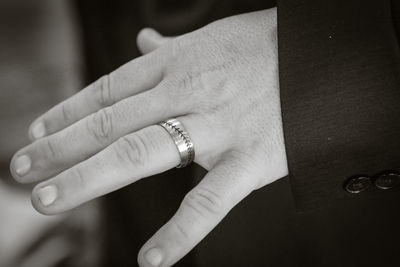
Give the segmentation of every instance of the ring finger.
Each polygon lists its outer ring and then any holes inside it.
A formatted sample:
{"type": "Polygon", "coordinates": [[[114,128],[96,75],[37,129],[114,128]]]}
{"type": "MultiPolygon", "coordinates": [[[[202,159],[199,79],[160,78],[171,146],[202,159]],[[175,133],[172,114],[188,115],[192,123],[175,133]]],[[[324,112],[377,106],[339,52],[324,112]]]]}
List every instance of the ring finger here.
{"type": "MultiPolygon", "coordinates": [[[[178,165],[180,161],[179,153],[174,142],[171,137],[161,126],[153,125],[127,135],[121,138],[97,154],[50,179],[36,186],[33,191],[32,196],[32,201],[35,208],[40,212],[46,214],[55,214],[75,207],[87,201],[115,190],[134,182],[142,178],[165,171],[178,165]]],[[[195,145],[199,137],[198,133],[198,126],[190,119],[183,117],[179,119],[192,134],[191,137],[195,145]]]]}

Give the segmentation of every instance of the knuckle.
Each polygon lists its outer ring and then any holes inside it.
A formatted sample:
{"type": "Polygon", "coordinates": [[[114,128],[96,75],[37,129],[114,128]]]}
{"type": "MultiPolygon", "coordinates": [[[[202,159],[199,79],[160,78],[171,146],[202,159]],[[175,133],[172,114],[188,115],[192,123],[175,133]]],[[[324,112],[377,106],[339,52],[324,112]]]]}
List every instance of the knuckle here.
{"type": "Polygon", "coordinates": [[[103,143],[108,143],[112,141],[113,131],[113,112],[111,107],[107,107],[98,111],[90,117],[87,121],[87,128],[90,133],[95,137],[98,142],[103,143]]]}
{"type": "Polygon", "coordinates": [[[68,108],[66,102],[62,102],[61,105],[61,111],[63,119],[65,123],[68,123],[73,120],[72,119],[73,115],[72,115],[70,110],[68,108]]]}
{"type": "Polygon", "coordinates": [[[223,208],[223,204],[221,199],[219,195],[213,191],[209,189],[203,188],[196,188],[191,191],[187,194],[183,200],[182,204],[196,213],[201,217],[208,218],[211,216],[213,216],[221,214],[223,208]]]}
{"type": "Polygon", "coordinates": [[[196,76],[195,74],[189,71],[185,73],[182,80],[182,89],[183,89],[188,92],[193,92],[195,88],[195,84],[196,76]]]}
{"type": "MultiPolygon", "coordinates": [[[[203,97],[199,92],[201,92],[201,88],[202,86],[199,80],[199,75],[193,72],[189,71],[184,72],[176,75],[174,75],[168,82],[164,83],[169,95],[169,97],[173,98],[175,103],[183,104],[187,104],[191,103],[191,104],[199,102],[203,97]]],[[[193,106],[197,106],[196,104],[193,106]]]]}
{"type": "Polygon", "coordinates": [[[176,67],[180,65],[186,56],[187,51],[186,53],[188,47],[193,47],[188,39],[180,37],[178,37],[168,42],[161,48],[161,52],[166,55],[166,61],[167,59],[169,65],[174,66],[176,67]]]}
{"type": "Polygon", "coordinates": [[[173,232],[177,233],[177,236],[175,236],[179,238],[175,238],[175,240],[184,244],[185,243],[190,240],[190,237],[189,232],[179,221],[175,220],[173,222],[172,220],[172,225],[176,230],[173,232]]]}
{"type": "Polygon", "coordinates": [[[57,142],[54,142],[54,140],[50,138],[45,138],[45,145],[47,149],[48,153],[50,159],[54,159],[62,157],[62,150],[58,148],[57,142]]]}
{"type": "Polygon", "coordinates": [[[116,143],[115,148],[115,152],[119,160],[126,163],[131,166],[143,166],[147,162],[149,158],[150,152],[148,145],[143,137],[139,134],[133,134],[133,135],[121,137],[116,143]]]}
{"type": "Polygon", "coordinates": [[[75,188],[85,189],[87,185],[87,184],[81,169],[79,167],[75,167],[70,170],[70,178],[71,183],[68,184],[72,184],[75,188]]]}
{"type": "Polygon", "coordinates": [[[103,76],[99,79],[96,82],[95,88],[97,88],[95,96],[95,98],[97,102],[100,107],[105,107],[113,105],[115,102],[115,100],[112,93],[112,74],[108,74],[103,76]]]}

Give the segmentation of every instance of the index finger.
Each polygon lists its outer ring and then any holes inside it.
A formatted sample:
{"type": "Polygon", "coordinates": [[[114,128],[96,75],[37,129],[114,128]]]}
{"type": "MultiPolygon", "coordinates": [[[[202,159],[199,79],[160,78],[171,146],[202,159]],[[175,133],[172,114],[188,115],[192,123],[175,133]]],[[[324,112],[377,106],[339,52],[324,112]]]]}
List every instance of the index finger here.
{"type": "Polygon", "coordinates": [[[68,99],[58,104],[38,118],[32,123],[29,129],[29,136],[31,140],[35,140],[56,132],[89,115],[105,107],[112,105],[120,100],[152,88],[156,86],[163,78],[163,59],[159,52],[154,52],[133,60],[127,63],[109,74],[105,75],[68,99]]]}

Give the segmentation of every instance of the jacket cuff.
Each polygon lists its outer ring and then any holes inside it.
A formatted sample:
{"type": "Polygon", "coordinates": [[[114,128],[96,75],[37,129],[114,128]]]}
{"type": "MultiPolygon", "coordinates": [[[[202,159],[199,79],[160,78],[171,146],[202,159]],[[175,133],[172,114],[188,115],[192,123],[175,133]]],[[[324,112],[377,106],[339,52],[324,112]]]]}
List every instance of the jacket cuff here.
{"type": "Polygon", "coordinates": [[[346,192],[343,188],[346,179],[355,175],[373,176],[384,170],[400,170],[400,60],[398,43],[391,15],[390,1],[370,1],[340,0],[332,1],[306,0],[278,1],[278,37],[280,85],[282,116],[291,185],[297,208],[305,211],[328,205],[338,199],[371,195],[373,188],[356,195],[346,192]]]}

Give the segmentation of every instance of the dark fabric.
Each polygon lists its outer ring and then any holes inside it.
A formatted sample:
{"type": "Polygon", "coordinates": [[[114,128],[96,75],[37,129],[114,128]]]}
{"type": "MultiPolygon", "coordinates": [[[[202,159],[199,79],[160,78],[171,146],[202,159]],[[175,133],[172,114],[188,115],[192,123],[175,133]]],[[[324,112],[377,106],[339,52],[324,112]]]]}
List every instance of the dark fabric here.
{"type": "Polygon", "coordinates": [[[395,29],[397,34],[398,44],[400,44],[400,1],[396,0],[391,0],[392,8],[392,15],[395,29]]]}
{"type": "Polygon", "coordinates": [[[80,1],[76,0],[77,10],[81,17],[82,27],[82,36],[84,40],[85,52],[87,63],[87,80],[90,82],[111,71],[130,60],[141,55],[136,45],[136,37],[140,29],[144,27],[153,27],[165,35],[175,36],[195,30],[215,20],[237,14],[270,8],[276,5],[276,0],[268,0],[264,1],[256,0],[209,0],[205,1],[199,0],[119,0],[112,1],[104,0],[97,1],[93,0],[80,1]],[[187,15],[188,9],[191,14],[187,15]]]}
{"type": "MultiPolygon", "coordinates": [[[[381,191],[374,189],[356,196],[347,196],[341,191],[343,179],[358,172],[375,173],[387,168],[398,168],[396,150],[399,142],[394,138],[399,126],[395,124],[399,111],[394,104],[398,99],[398,55],[388,1],[323,1],[283,0],[278,2],[280,77],[286,144],[292,176],[284,178],[253,193],[232,210],[224,220],[190,253],[179,262],[176,266],[244,266],[400,266],[400,248],[398,241],[400,237],[399,219],[400,194],[397,190],[381,191]],[[298,213],[294,204],[310,212],[298,213]],[[331,205],[321,208],[322,203],[331,205]]],[[[135,266],[137,253],[146,240],[173,215],[184,195],[204,174],[204,170],[195,165],[189,168],[170,171],[141,181],[104,197],[103,266],[135,266]]],[[[144,26],[159,26],[157,20],[165,19],[165,13],[159,13],[160,4],[150,5],[151,12],[143,13],[143,2],[137,1],[76,1],[81,13],[87,52],[89,82],[138,55],[135,43],[137,31],[144,26]],[[156,22],[151,20],[151,13],[155,14],[156,22]]],[[[216,1],[204,16],[175,25],[166,25],[162,33],[176,35],[201,26],[215,19],[239,13],[271,7],[274,3],[266,1],[216,1]]],[[[167,10],[174,12],[173,4],[181,13],[180,4],[187,5],[189,1],[170,1],[167,10]]],[[[172,21],[176,21],[178,16],[174,13],[172,21]]]]}
{"type": "Polygon", "coordinates": [[[385,170],[400,170],[400,59],[399,48],[393,23],[390,1],[342,0],[332,1],[288,0],[279,2],[279,47],[281,98],[284,130],[291,183],[297,206],[301,209],[306,210],[334,203],[339,198],[355,198],[343,190],[343,183],[349,177],[360,174],[371,176],[385,170]]]}

